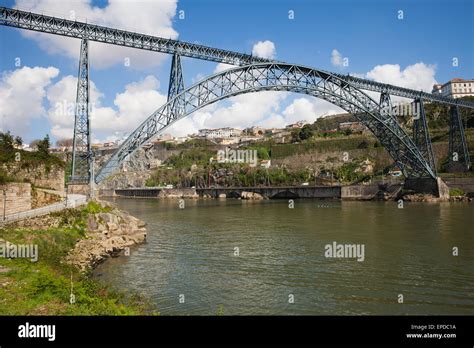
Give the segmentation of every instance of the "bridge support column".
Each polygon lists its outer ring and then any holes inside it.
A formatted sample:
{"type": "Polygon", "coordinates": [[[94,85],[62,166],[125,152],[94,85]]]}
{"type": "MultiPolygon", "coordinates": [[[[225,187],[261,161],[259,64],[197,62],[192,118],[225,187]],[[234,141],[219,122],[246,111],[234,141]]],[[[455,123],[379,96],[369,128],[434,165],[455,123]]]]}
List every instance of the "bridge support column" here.
{"type": "Polygon", "coordinates": [[[435,159],[433,153],[432,146],[427,123],[426,118],[423,101],[420,97],[414,100],[416,110],[416,114],[413,121],[413,141],[420,151],[425,160],[427,161],[433,171],[436,175],[436,166],[435,159]]]}
{"type": "Polygon", "coordinates": [[[465,172],[469,170],[471,165],[467,143],[465,138],[464,129],[461,117],[458,106],[450,106],[450,121],[449,144],[449,150],[448,157],[449,155],[448,172],[465,172]]]}
{"type": "Polygon", "coordinates": [[[386,92],[382,92],[380,96],[380,101],[379,103],[381,108],[385,110],[390,116],[395,117],[396,117],[393,112],[393,108],[392,106],[390,94],[386,92]]]}
{"type": "Polygon", "coordinates": [[[72,167],[71,182],[76,183],[88,183],[91,179],[91,167],[92,163],[91,158],[90,129],[89,106],[89,66],[88,43],[88,39],[81,39],[80,57],[78,73],[77,90],[75,110],[75,117],[73,143],[73,150],[72,167]]]}
{"type": "MultiPolygon", "coordinates": [[[[176,95],[180,94],[184,89],[184,82],[182,72],[180,56],[179,54],[174,53],[172,59],[169,82],[168,95],[168,102],[173,99],[176,95]]],[[[172,102],[171,109],[171,119],[176,118],[179,114],[179,113],[184,111],[184,101],[180,98],[172,102]]]]}

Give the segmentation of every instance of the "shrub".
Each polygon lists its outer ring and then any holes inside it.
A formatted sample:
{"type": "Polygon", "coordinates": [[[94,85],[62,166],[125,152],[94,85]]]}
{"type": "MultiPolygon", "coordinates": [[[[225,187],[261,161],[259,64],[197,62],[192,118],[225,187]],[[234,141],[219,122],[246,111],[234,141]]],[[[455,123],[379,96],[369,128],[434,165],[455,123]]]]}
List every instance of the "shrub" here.
{"type": "Polygon", "coordinates": [[[450,196],[462,196],[464,195],[464,191],[458,188],[452,188],[454,189],[450,189],[449,194],[450,192],[450,196]]]}

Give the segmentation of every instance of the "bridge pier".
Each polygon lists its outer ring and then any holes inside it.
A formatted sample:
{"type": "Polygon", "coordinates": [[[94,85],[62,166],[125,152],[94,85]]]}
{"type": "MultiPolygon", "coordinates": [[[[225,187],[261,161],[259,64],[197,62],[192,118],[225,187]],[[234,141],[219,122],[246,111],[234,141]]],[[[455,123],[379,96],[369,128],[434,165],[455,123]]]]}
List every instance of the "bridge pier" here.
{"type": "Polygon", "coordinates": [[[77,89],[75,111],[75,116],[73,142],[73,148],[72,169],[71,180],[78,183],[91,181],[91,168],[92,160],[91,143],[90,120],[89,114],[90,100],[89,62],[88,39],[82,39],[81,42],[79,67],[78,72],[77,89]]]}
{"type": "Polygon", "coordinates": [[[458,105],[450,107],[450,120],[449,143],[449,150],[448,157],[449,155],[448,172],[466,172],[470,170],[471,165],[467,143],[465,138],[464,129],[461,116],[459,110],[458,105]]]}
{"type": "Polygon", "coordinates": [[[449,199],[449,188],[439,176],[435,179],[429,178],[410,178],[406,179],[404,183],[403,188],[407,190],[412,190],[417,193],[431,194],[436,197],[444,199],[449,199]]]}

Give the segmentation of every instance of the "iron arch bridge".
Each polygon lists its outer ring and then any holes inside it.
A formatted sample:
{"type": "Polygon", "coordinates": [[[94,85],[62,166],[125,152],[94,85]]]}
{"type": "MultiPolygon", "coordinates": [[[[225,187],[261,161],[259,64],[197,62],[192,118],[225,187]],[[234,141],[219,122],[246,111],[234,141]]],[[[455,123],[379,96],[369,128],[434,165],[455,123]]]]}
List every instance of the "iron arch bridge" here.
{"type": "Polygon", "coordinates": [[[205,106],[225,98],[245,93],[273,90],[302,93],[326,100],[352,114],[371,130],[402,170],[405,177],[436,177],[436,167],[423,102],[440,103],[450,107],[448,163],[449,171],[468,171],[471,166],[469,152],[459,107],[474,109],[474,103],[467,101],[364,79],[271,60],[242,53],[103,26],[0,6],[0,25],[73,38],[81,40],[76,100],[71,183],[99,183],[118,168],[135,150],[178,120],[205,106]],[[168,102],[157,110],[136,129],[111,158],[99,171],[94,179],[94,153],[91,147],[91,127],[89,114],[90,92],[89,69],[89,41],[169,54],[173,55],[169,81],[168,102]],[[209,77],[185,90],[180,60],[180,56],[234,65],[238,67],[209,77]],[[412,138],[405,132],[392,114],[391,95],[414,100],[418,111],[413,120],[412,138]],[[370,98],[363,90],[380,93],[379,103],[370,98]]]}
{"type": "Polygon", "coordinates": [[[119,168],[121,164],[136,150],[164,130],[179,120],[208,105],[223,99],[246,93],[265,91],[287,91],[304,94],[320,98],[340,107],[357,118],[361,122],[372,132],[386,149],[407,177],[437,177],[433,165],[428,158],[402,128],[389,109],[374,100],[363,91],[339,76],[331,73],[303,66],[283,63],[257,63],[230,69],[213,75],[176,94],[150,116],[127,138],[113,155],[102,167],[95,178],[96,184],[101,182],[119,168]]]}

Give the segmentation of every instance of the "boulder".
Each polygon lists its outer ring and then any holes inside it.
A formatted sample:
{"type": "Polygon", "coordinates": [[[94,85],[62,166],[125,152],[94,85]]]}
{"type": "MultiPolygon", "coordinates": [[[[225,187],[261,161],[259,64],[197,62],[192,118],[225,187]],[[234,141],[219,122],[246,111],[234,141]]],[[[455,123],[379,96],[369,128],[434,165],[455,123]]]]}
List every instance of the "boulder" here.
{"type": "Polygon", "coordinates": [[[264,198],[263,196],[258,193],[243,191],[241,194],[241,198],[245,200],[263,200],[264,198]]]}
{"type": "Polygon", "coordinates": [[[91,215],[89,215],[87,221],[87,230],[92,232],[97,230],[99,226],[97,223],[95,216],[91,215]]]}
{"type": "Polygon", "coordinates": [[[116,256],[127,247],[137,244],[145,242],[147,235],[144,222],[124,212],[114,208],[111,212],[107,213],[90,214],[87,218],[88,234],[86,239],[79,240],[75,247],[70,252],[66,258],[66,262],[76,266],[82,271],[93,268],[111,256],[116,256]]]}

